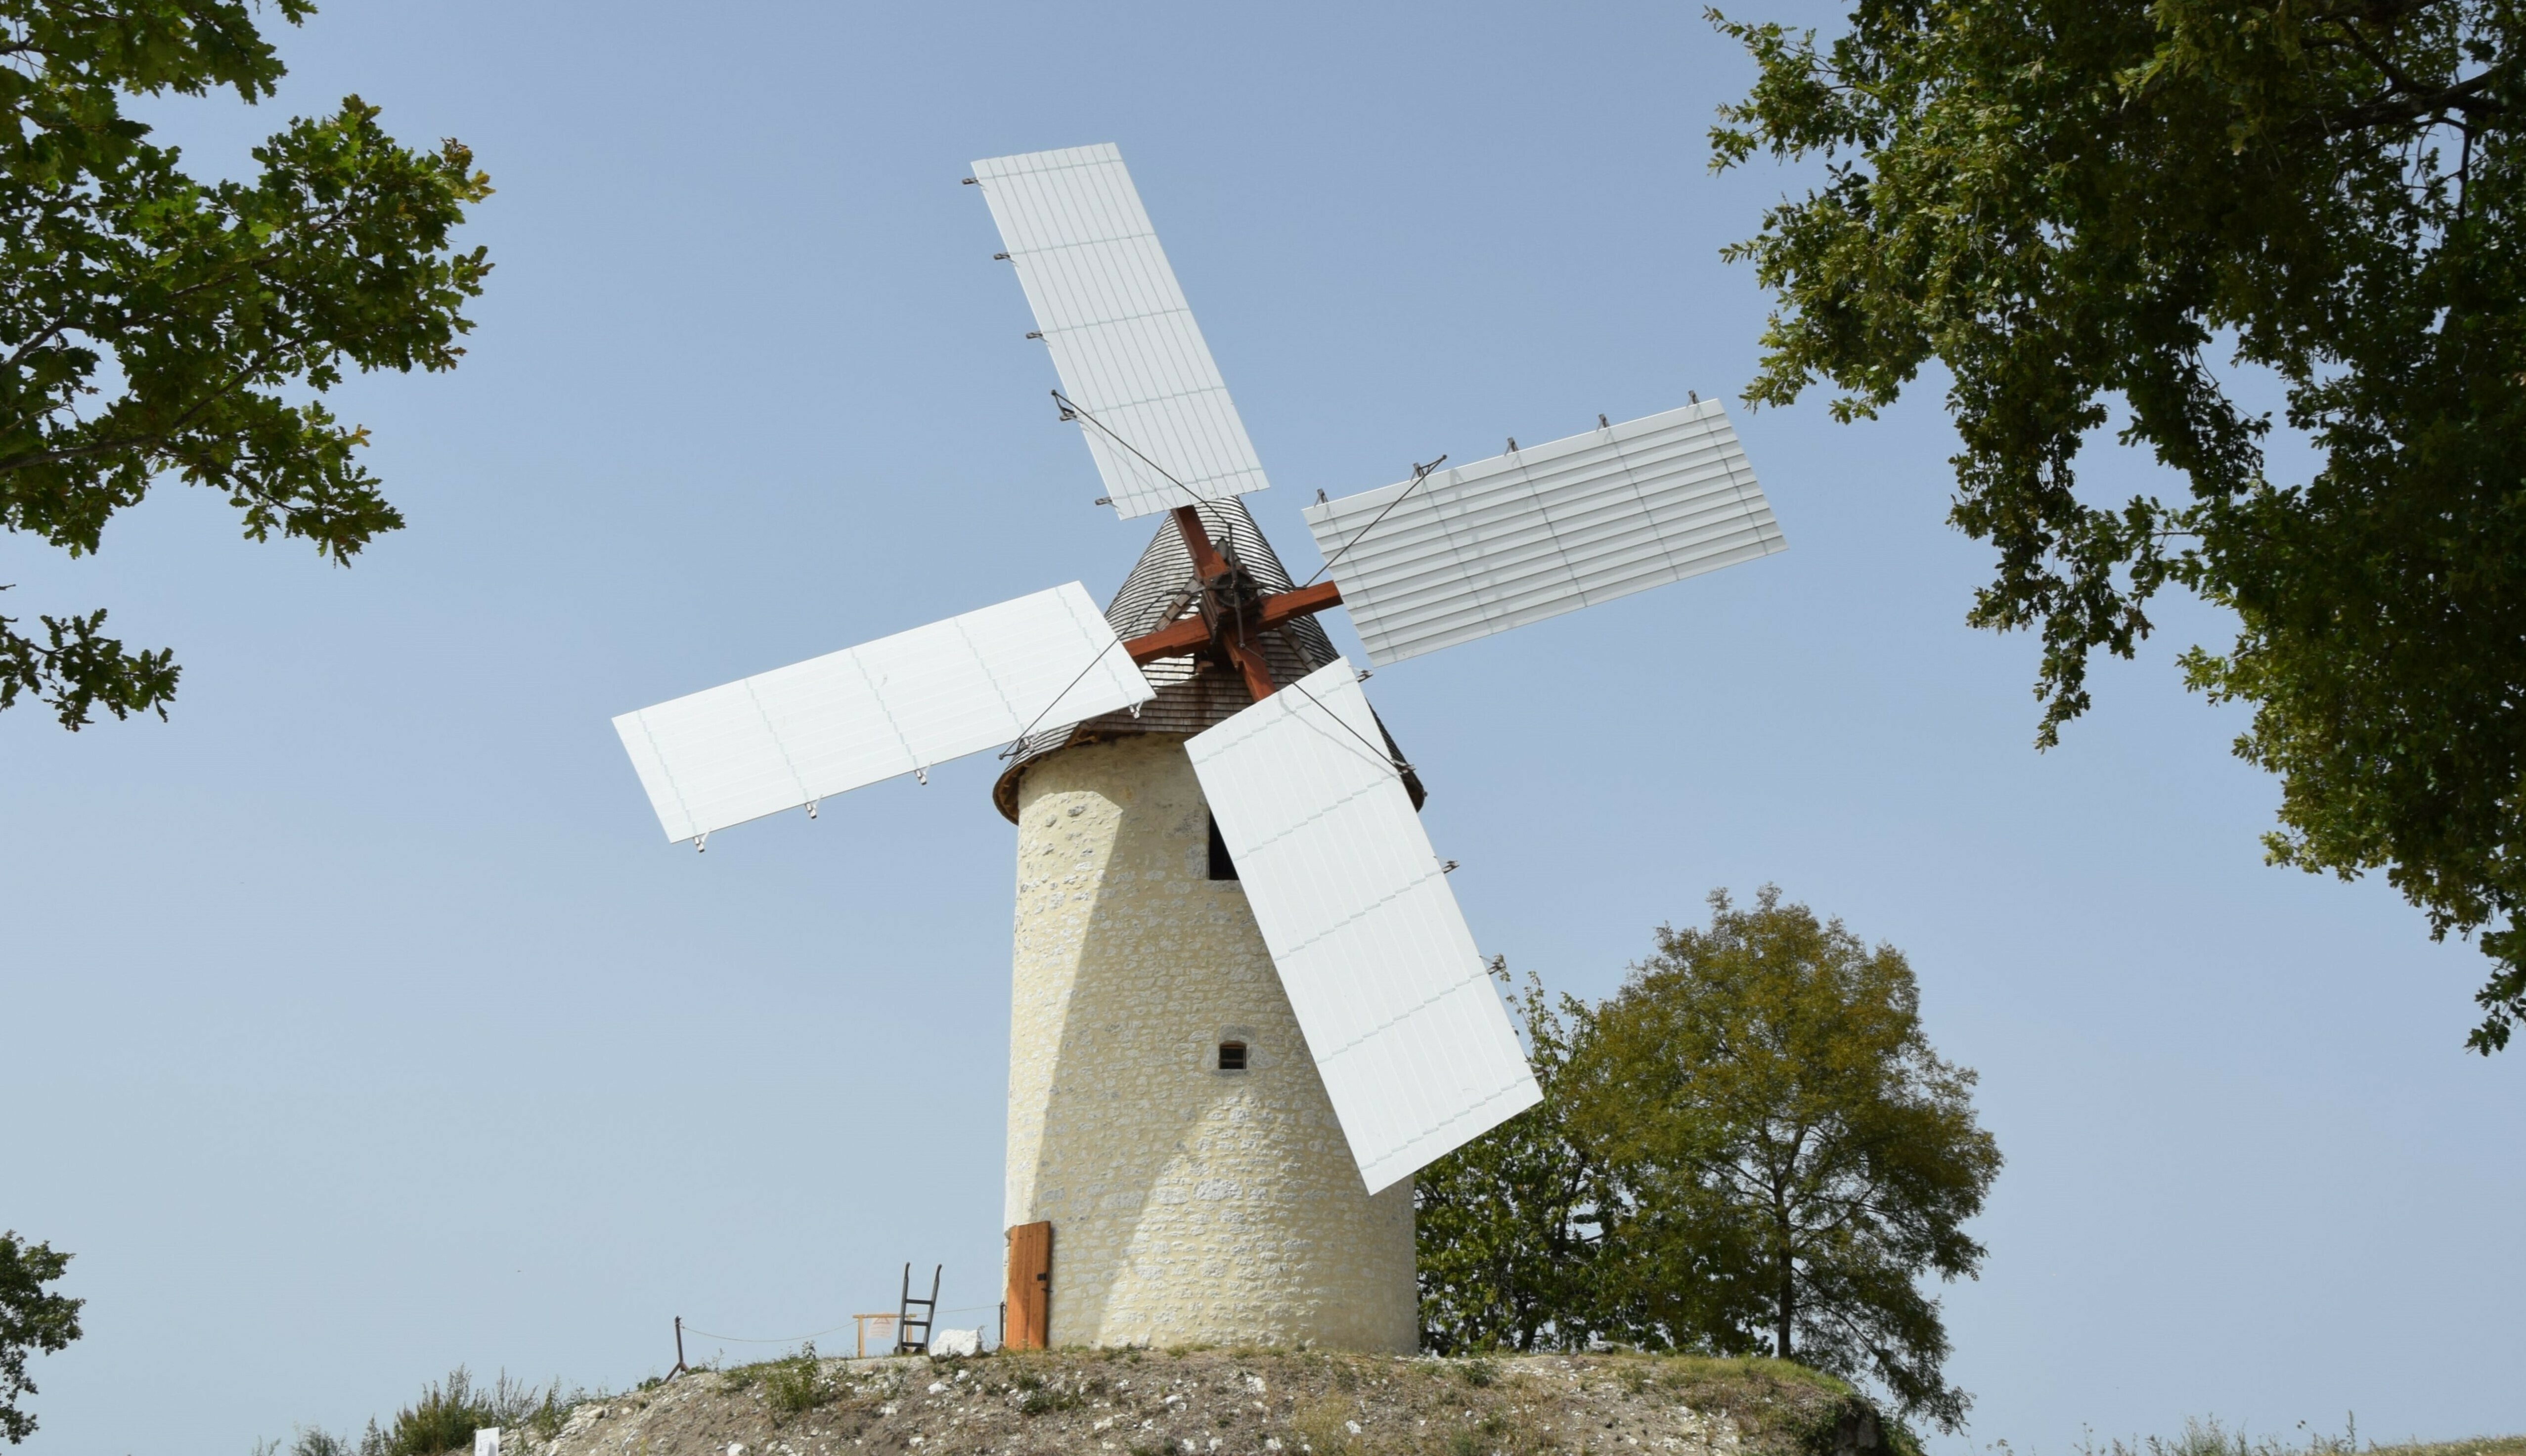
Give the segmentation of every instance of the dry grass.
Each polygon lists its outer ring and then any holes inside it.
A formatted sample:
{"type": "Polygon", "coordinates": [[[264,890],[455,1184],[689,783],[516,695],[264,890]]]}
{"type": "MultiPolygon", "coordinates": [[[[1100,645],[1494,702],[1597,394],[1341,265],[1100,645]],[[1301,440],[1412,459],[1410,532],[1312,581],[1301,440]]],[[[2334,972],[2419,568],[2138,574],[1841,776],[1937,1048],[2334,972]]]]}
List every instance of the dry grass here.
{"type": "Polygon", "coordinates": [[[2476,1437],[2462,1440],[2371,1447],[2374,1451],[2390,1453],[2394,1456],[2526,1456],[2526,1435],[2476,1437]]]}
{"type": "Polygon", "coordinates": [[[1325,1397],[1308,1403],[1292,1414],[1291,1425],[1313,1456],[1352,1456],[1359,1446],[1355,1435],[1362,1430],[1353,1418],[1352,1402],[1336,1397],[1325,1397]]]}
{"type": "Polygon", "coordinates": [[[2183,1433],[2174,1437],[2152,1436],[2081,1443],[2078,1456],[2526,1456],[2526,1436],[2485,1436],[2453,1441],[2386,1443],[2360,1437],[2354,1417],[2348,1421],[2343,1434],[2308,1431],[2300,1437],[2251,1436],[2243,1430],[2231,1430],[2216,1417],[2187,1420],[2183,1433]]]}

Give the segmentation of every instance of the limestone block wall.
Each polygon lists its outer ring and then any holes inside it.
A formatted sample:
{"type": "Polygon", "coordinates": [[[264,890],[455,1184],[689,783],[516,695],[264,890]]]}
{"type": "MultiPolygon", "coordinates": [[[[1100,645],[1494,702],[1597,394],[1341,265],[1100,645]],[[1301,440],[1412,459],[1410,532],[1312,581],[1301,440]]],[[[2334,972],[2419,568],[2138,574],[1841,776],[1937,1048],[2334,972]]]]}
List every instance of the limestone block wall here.
{"type": "Polygon", "coordinates": [[[1053,1224],[1051,1340],[1055,1345],[1213,1342],[1411,1351],[1418,1341],[1410,1180],[1371,1197],[1362,1182],[1238,883],[1207,879],[1208,812],[1181,737],[1150,734],[1072,747],[1030,766],[1021,783],[1005,1224],[1053,1224]],[[1217,1070],[1217,1045],[1233,1038],[1248,1047],[1248,1071],[1217,1070]]]}

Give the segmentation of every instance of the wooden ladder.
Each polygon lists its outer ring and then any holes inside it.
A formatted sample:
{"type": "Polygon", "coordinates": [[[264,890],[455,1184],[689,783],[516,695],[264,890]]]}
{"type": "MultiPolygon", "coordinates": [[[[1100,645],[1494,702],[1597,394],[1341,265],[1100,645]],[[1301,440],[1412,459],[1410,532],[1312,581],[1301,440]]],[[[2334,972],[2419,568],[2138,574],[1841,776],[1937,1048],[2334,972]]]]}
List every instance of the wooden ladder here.
{"type": "Polygon", "coordinates": [[[943,1265],[935,1268],[932,1292],[928,1298],[918,1298],[911,1294],[911,1263],[904,1266],[902,1294],[897,1321],[897,1341],[894,1352],[898,1355],[928,1354],[937,1295],[943,1265]],[[917,1318],[912,1312],[917,1308],[921,1311],[917,1318]]]}

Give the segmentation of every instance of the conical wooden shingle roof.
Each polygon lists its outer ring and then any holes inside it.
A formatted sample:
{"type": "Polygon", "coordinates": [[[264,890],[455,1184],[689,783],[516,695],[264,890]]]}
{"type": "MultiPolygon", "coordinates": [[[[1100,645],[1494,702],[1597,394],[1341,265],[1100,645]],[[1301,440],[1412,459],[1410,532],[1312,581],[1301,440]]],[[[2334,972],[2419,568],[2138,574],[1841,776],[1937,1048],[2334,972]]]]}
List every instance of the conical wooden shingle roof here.
{"type": "MultiPolygon", "coordinates": [[[[1018,783],[1029,764],[1066,747],[1132,734],[1196,734],[1250,705],[1252,700],[1237,671],[1193,657],[1172,657],[1144,665],[1143,672],[1158,694],[1137,713],[1116,712],[1021,739],[1009,751],[1009,764],[994,784],[993,800],[1003,816],[1016,823],[1018,783]]],[[[1167,516],[1104,612],[1117,634],[1128,642],[1194,613],[1200,590],[1199,575],[1174,519],[1167,516]]],[[[1295,584],[1240,500],[1232,497],[1200,504],[1196,509],[1214,544],[1268,593],[1288,592],[1295,584]]],[[[1261,633],[1263,652],[1276,683],[1288,683],[1329,663],[1339,655],[1318,622],[1303,616],[1261,633]]],[[[1417,807],[1424,795],[1419,781],[1407,770],[1405,779],[1417,807]]]]}

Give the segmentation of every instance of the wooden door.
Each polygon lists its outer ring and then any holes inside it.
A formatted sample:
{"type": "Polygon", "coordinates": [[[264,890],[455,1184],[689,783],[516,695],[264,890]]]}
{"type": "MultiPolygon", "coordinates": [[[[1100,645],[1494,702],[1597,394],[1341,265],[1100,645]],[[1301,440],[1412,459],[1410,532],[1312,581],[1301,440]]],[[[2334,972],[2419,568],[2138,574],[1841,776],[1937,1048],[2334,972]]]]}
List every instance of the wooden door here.
{"type": "Polygon", "coordinates": [[[1008,1244],[1004,1345],[1013,1349],[1040,1349],[1048,1346],[1052,1228],[1048,1221],[1011,1227],[1006,1234],[1008,1244]]]}

